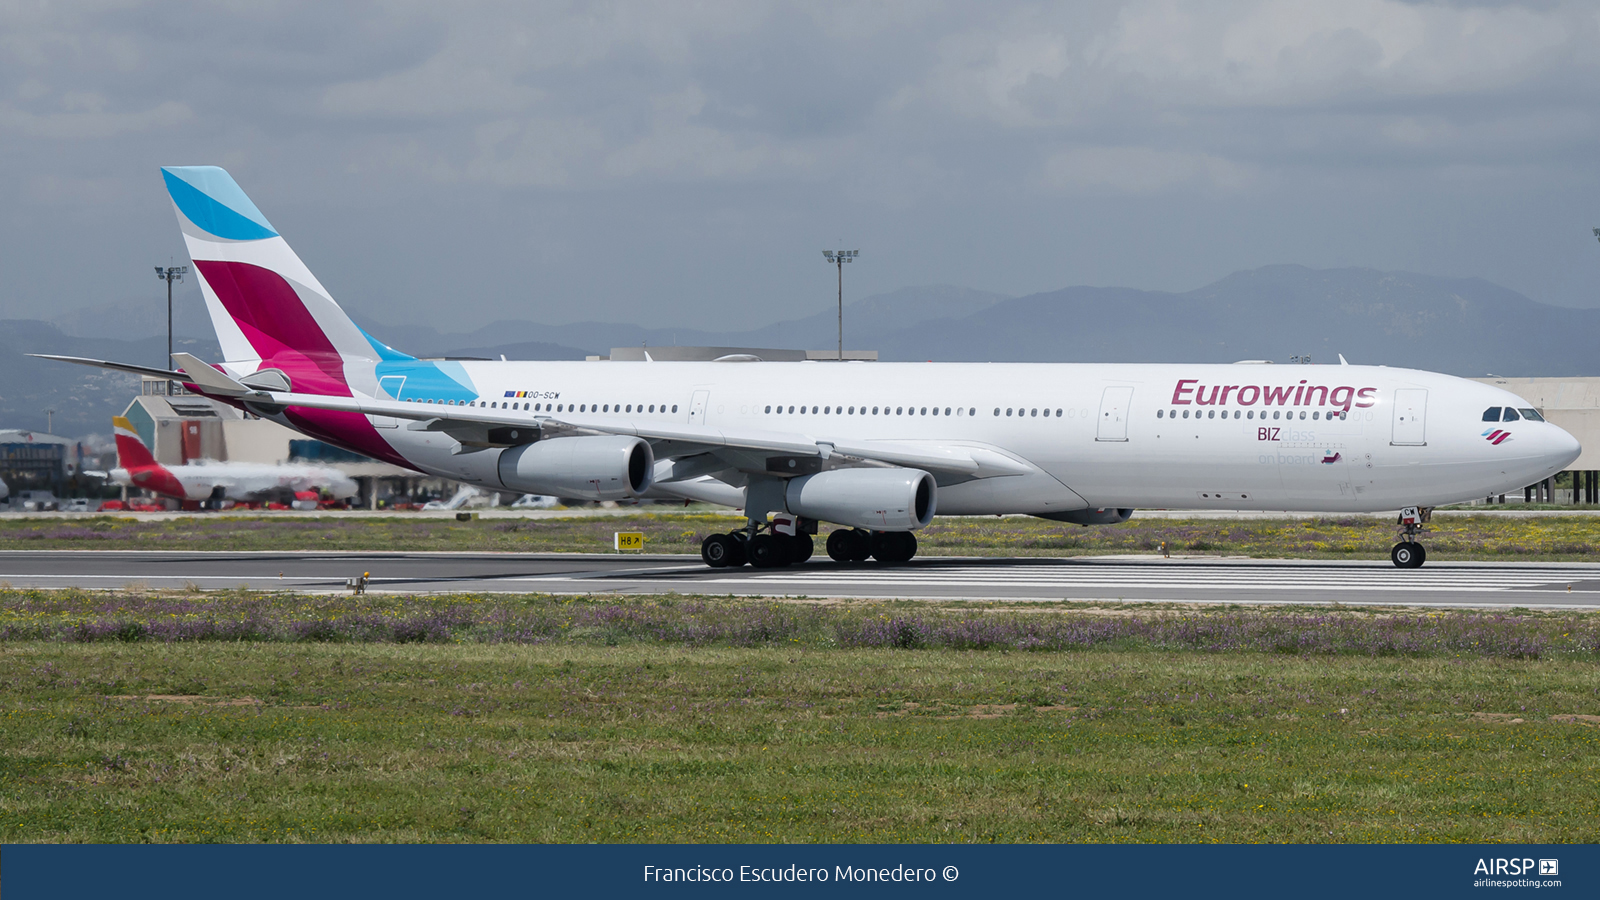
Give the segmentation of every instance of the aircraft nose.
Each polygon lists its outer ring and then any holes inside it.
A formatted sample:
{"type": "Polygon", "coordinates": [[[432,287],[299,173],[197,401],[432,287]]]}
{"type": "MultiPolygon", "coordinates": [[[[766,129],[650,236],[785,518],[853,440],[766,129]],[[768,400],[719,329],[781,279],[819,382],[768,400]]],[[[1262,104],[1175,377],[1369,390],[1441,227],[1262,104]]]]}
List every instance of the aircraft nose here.
{"type": "Polygon", "coordinates": [[[1567,466],[1578,458],[1582,451],[1581,443],[1571,434],[1558,426],[1552,425],[1549,430],[1547,455],[1550,466],[1557,470],[1564,470],[1567,466]]]}

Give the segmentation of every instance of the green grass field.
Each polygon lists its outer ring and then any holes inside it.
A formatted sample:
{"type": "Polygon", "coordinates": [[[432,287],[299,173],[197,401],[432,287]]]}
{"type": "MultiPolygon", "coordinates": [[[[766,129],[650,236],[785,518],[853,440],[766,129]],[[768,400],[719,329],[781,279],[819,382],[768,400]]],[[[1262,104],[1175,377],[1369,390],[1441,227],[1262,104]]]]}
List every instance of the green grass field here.
{"type": "MultiPolygon", "coordinates": [[[[0,519],[0,549],[423,550],[534,552],[591,552],[611,550],[613,531],[644,531],[647,551],[696,554],[705,535],[738,527],[741,520],[725,512],[643,513],[636,516],[545,519],[488,518],[469,521],[404,515],[368,517],[330,515],[316,518],[216,515],[150,521],[110,516],[0,519]]],[[[1301,519],[1143,519],[1136,517],[1125,524],[1087,528],[1031,518],[945,517],[918,533],[920,555],[1053,556],[1159,552],[1164,542],[1169,552],[1271,557],[1385,559],[1398,534],[1391,522],[1360,516],[1301,519]]],[[[1600,560],[1600,516],[1569,516],[1542,518],[1483,515],[1436,517],[1424,539],[1434,560],[1600,560]]]]}
{"type": "Polygon", "coordinates": [[[769,841],[1596,842],[1600,828],[1600,615],[1301,610],[1219,610],[850,603],[823,605],[681,598],[589,601],[550,597],[316,598],[241,593],[157,595],[3,592],[0,604],[0,842],[57,841],[769,841]],[[404,623],[444,622],[440,632],[404,623]]]}

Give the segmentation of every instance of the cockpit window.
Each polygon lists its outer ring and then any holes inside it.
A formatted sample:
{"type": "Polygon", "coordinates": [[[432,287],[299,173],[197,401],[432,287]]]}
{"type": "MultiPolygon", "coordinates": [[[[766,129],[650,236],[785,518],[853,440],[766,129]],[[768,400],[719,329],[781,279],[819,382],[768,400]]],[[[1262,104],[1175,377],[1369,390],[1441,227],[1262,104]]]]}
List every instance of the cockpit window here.
{"type": "Polygon", "coordinates": [[[1509,408],[1509,407],[1504,410],[1502,421],[1516,421],[1520,418],[1514,408],[1509,408]]]}
{"type": "Polygon", "coordinates": [[[1488,408],[1483,414],[1482,421],[1489,422],[1499,422],[1502,408],[1497,406],[1488,408]]]}
{"type": "MultiPolygon", "coordinates": [[[[1530,421],[1545,421],[1541,415],[1534,409],[1528,409],[1524,408],[1519,410],[1524,418],[1530,421]]],[[[1511,412],[1509,407],[1506,412],[1511,412]]]]}

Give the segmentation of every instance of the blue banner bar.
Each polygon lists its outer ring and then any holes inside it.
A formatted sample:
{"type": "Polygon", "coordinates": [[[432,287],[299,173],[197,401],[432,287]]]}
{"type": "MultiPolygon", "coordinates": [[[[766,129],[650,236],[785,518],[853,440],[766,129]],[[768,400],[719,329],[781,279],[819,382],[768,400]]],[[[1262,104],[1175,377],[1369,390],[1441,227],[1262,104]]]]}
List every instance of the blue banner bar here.
{"type": "Polygon", "coordinates": [[[1388,898],[1526,896],[1527,892],[1556,891],[1555,897],[1595,897],[1600,891],[1600,846],[1223,845],[968,846],[964,845],[727,846],[641,845],[603,846],[453,845],[440,846],[224,845],[194,846],[103,845],[95,846],[8,845],[0,852],[6,900],[70,900],[74,898],[291,898],[299,900],[495,897],[921,896],[945,898],[1006,896],[1151,898],[1202,897],[1388,898]]]}

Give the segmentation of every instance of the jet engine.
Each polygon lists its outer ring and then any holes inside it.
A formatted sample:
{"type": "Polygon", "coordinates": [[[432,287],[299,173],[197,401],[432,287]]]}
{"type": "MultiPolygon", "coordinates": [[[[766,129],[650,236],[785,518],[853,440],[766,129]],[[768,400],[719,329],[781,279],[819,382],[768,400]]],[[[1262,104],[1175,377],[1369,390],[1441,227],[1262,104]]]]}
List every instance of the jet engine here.
{"type": "Polygon", "coordinates": [[[908,531],[921,528],[931,523],[936,507],[936,484],[933,476],[924,471],[906,468],[850,468],[833,470],[791,479],[786,486],[785,502],[789,511],[799,516],[876,531],[908,531]]]}
{"type": "Polygon", "coordinates": [[[498,477],[506,488],[520,492],[597,500],[617,500],[638,497],[650,488],[655,458],[649,444],[640,438],[625,436],[586,436],[553,438],[504,450],[498,460],[498,477]]]}

